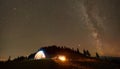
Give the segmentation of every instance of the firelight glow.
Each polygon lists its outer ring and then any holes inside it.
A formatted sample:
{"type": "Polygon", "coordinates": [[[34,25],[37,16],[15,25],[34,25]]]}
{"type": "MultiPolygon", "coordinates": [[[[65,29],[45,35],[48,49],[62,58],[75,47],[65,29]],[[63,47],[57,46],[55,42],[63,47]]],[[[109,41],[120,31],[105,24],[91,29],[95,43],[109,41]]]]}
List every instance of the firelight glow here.
{"type": "Polygon", "coordinates": [[[66,57],[64,56],[58,56],[58,59],[62,61],[66,61],[66,57]]]}
{"type": "Polygon", "coordinates": [[[38,51],[35,56],[34,59],[38,59],[36,60],[41,59],[46,58],[46,57],[43,51],[38,51]]]}

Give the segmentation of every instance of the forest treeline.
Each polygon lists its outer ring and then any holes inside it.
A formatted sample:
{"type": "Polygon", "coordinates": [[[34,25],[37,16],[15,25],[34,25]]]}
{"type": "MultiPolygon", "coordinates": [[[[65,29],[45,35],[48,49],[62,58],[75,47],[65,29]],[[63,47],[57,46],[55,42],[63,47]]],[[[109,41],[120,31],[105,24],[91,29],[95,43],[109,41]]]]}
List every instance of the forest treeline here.
{"type": "MultiPolygon", "coordinates": [[[[31,55],[24,57],[26,56],[20,56],[12,60],[15,61],[27,60],[31,60],[32,59],[33,60],[36,53],[41,50],[44,51],[44,52],[46,56],[46,58],[51,58],[56,56],[57,55],[64,55],[69,58],[73,59],[82,58],[88,58],[92,57],[90,52],[88,51],[90,50],[85,50],[84,48],[83,52],[79,52],[81,51],[77,48],[78,49],[70,48],[65,46],[61,46],[51,45],[53,46],[48,46],[42,47],[35,52],[30,54],[31,55]]],[[[99,58],[100,57],[98,53],[96,53],[96,58],[99,58]]],[[[9,56],[8,61],[10,61],[11,60],[9,56]]]]}

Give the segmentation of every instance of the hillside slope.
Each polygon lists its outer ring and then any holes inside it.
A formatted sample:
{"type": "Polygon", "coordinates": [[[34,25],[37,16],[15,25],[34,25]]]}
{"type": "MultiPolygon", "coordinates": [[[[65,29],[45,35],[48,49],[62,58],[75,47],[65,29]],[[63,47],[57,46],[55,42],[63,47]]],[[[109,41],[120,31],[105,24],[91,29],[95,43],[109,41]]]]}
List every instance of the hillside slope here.
{"type": "Polygon", "coordinates": [[[42,59],[40,60],[29,60],[17,62],[19,61],[16,62],[14,61],[6,62],[1,62],[0,65],[1,69],[120,69],[120,65],[119,64],[115,64],[101,61],[70,61],[62,62],[58,61],[58,62],[51,59],[42,59]]]}

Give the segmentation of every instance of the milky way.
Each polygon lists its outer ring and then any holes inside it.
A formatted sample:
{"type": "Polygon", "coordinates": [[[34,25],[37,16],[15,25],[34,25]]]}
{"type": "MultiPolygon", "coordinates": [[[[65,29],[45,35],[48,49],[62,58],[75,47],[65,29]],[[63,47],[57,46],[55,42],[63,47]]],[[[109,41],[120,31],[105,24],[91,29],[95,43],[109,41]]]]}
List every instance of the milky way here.
{"type": "Polygon", "coordinates": [[[84,2],[83,3],[82,9],[85,22],[86,26],[88,27],[91,32],[91,34],[94,40],[93,42],[94,42],[96,47],[96,51],[100,53],[101,54],[103,54],[102,48],[103,50],[102,45],[103,45],[102,40],[103,36],[102,38],[103,31],[102,33],[103,29],[103,28],[101,24],[103,23],[99,16],[98,15],[97,9],[96,5],[92,4],[90,4],[88,0],[87,0],[84,2]]]}
{"type": "Polygon", "coordinates": [[[43,46],[54,45],[63,46],[67,46],[71,48],[79,48],[82,53],[83,48],[84,49],[88,49],[93,56],[97,52],[103,56],[120,56],[120,53],[118,53],[120,50],[119,45],[120,47],[120,31],[119,33],[120,27],[120,7],[119,0],[0,0],[0,59],[3,58],[8,58],[8,56],[16,57],[17,56],[24,55],[24,56],[28,55],[43,46]]]}

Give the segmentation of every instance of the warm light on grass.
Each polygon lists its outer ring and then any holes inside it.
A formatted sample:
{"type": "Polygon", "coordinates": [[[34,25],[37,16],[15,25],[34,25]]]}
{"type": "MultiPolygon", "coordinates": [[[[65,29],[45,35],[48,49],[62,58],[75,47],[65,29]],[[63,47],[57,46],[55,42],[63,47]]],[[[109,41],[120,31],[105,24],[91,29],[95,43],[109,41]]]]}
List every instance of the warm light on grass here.
{"type": "Polygon", "coordinates": [[[64,56],[58,56],[58,59],[62,61],[66,61],[66,57],[64,56]]]}

